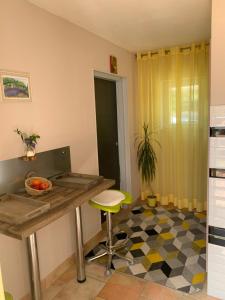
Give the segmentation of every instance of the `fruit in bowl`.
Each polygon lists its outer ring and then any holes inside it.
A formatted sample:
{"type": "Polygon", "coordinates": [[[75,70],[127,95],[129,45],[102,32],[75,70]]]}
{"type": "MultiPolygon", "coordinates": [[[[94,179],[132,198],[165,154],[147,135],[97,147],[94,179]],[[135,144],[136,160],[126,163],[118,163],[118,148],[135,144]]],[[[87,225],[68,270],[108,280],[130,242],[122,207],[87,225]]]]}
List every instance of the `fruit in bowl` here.
{"type": "Polygon", "coordinates": [[[48,189],[49,185],[49,184],[45,179],[45,181],[38,179],[33,179],[30,184],[30,187],[37,190],[44,190],[48,189]]]}
{"type": "Polygon", "coordinates": [[[50,191],[52,188],[52,183],[48,179],[41,177],[31,177],[27,179],[26,179],[25,183],[25,187],[28,194],[35,196],[37,195],[41,195],[46,192],[50,191]]]}
{"type": "Polygon", "coordinates": [[[49,186],[48,182],[43,182],[39,184],[39,190],[45,190],[49,188],[49,186]]]}

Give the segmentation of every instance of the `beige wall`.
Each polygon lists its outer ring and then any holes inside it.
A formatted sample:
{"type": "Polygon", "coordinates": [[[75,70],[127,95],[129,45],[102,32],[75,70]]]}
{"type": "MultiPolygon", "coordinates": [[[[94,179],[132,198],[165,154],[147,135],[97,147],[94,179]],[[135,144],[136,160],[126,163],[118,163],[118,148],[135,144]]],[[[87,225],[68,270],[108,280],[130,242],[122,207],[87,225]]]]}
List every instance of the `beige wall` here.
{"type": "MultiPolygon", "coordinates": [[[[113,53],[118,59],[118,65],[119,75],[127,77],[128,81],[129,122],[131,148],[133,149],[132,115],[133,97],[133,78],[134,56],[128,52],[86,31],[21,0],[0,0],[0,69],[21,71],[31,73],[32,103],[0,103],[0,120],[1,124],[0,147],[0,160],[21,156],[23,148],[18,137],[13,131],[17,127],[25,131],[35,131],[41,135],[37,151],[43,151],[66,145],[71,145],[72,166],[73,170],[79,172],[86,172],[96,174],[98,170],[95,110],[93,72],[95,70],[109,72],[109,55],[113,53]]],[[[41,278],[43,278],[74,252],[74,221],[72,215],[67,215],[38,232],[38,246],[40,257],[41,278]]],[[[25,243],[0,235],[0,262],[2,266],[5,288],[11,292],[17,300],[29,291],[27,257],[25,243]]],[[[83,209],[84,221],[84,237],[86,241],[100,230],[100,223],[99,212],[85,205],[83,209]]],[[[137,196],[136,176],[131,176],[134,188],[134,196],[137,196]]],[[[132,163],[132,175],[135,171],[134,157],[132,163]]]]}
{"type": "Polygon", "coordinates": [[[224,15],[225,9],[225,0],[212,0],[212,17],[211,40],[211,105],[216,105],[225,104],[225,37],[225,13],[224,15]]]}

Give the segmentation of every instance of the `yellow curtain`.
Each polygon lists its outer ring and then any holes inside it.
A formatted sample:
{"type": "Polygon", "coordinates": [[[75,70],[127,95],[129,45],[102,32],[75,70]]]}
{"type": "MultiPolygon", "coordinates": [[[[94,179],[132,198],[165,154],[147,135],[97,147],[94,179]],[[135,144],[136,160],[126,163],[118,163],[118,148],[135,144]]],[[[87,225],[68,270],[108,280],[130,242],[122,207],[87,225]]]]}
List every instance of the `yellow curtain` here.
{"type": "Polygon", "coordinates": [[[160,147],[155,146],[158,161],[157,166],[156,180],[153,184],[154,190],[161,204],[167,205],[171,202],[180,208],[189,208],[191,211],[194,207],[199,211],[206,209],[207,185],[207,147],[208,125],[208,45],[204,43],[200,45],[192,45],[189,47],[177,47],[170,49],[163,49],[145,54],[137,53],[138,77],[138,126],[141,131],[144,122],[148,123],[152,131],[155,132],[155,137],[161,145],[160,147]]]}

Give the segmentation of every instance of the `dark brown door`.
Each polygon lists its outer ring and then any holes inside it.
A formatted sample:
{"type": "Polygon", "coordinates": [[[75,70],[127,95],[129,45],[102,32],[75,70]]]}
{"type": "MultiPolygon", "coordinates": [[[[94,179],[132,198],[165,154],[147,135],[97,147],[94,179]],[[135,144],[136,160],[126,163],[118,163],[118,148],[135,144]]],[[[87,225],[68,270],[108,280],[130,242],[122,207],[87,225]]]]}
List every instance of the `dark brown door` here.
{"type": "Polygon", "coordinates": [[[115,179],[116,183],[114,189],[120,189],[120,172],[119,163],[118,140],[117,111],[116,92],[116,83],[113,81],[97,78],[95,78],[95,92],[96,114],[97,129],[98,151],[99,170],[99,174],[106,178],[115,179]]]}

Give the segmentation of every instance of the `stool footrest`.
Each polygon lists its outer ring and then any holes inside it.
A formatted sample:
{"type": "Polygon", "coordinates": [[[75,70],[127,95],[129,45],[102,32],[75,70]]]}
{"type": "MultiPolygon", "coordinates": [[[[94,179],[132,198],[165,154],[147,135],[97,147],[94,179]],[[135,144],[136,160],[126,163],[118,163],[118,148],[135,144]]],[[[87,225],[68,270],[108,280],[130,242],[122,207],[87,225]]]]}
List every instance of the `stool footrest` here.
{"type": "Polygon", "coordinates": [[[115,255],[121,259],[127,260],[130,264],[134,264],[134,263],[133,259],[120,254],[121,253],[115,252],[114,255],[115,255]]]}
{"type": "MultiPolygon", "coordinates": [[[[122,249],[122,248],[126,247],[126,245],[129,239],[127,237],[127,239],[115,245],[111,246],[111,249],[114,250],[122,249]]],[[[106,248],[109,249],[108,243],[106,243],[106,248]]]]}
{"type": "Polygon", "coordinates": [[[93,261],[106,255],[117,256],[119,258],[123,259],[127,261],[131,264],[135,263],[134,262],[133,259],[120,254],[120,253],[117,252],[118,249],[114,250],[108,251],[106,251],[102,253],[96,255],[92,257],[87,259],[88,264],[89,263],[93,261]]]}
{"type": "Polygon", "coordinates": [[[87,259],[88,264],[89,263],[93,261],[106,255],[108,255],[108,251],[106,249],[104,252],[99,254],[87,259]]]}
{"type": "Polygon", "coordinates": [[[87,259],[88,264],[89,263],[93,261],[106,255],[110,256],[111,257],[115,255],[116,256],[127,261],[131,264],[133,264],[133,259],[128,257],[124,256],[117,252],[119,250],[126,247],[126,245],[129,239],[128,236],[127,236],[125,240],[124,240],[120,243],[116,245],[110,246],[109,246],[107,241],[106,240],[106,245],[100,244],[100,248],[101,248],[105,251],[92,257],[87,259]]]}

